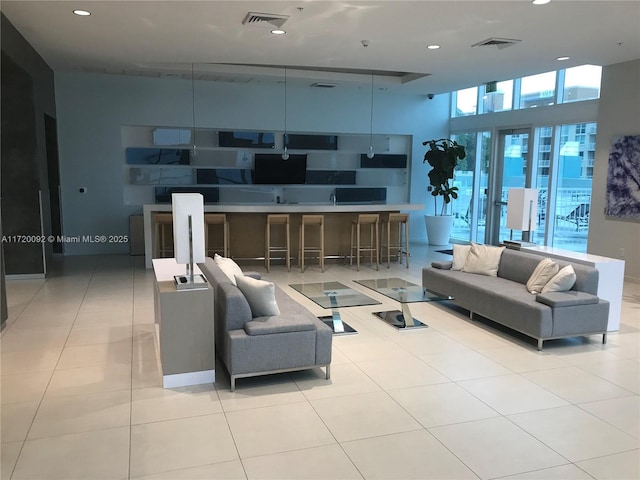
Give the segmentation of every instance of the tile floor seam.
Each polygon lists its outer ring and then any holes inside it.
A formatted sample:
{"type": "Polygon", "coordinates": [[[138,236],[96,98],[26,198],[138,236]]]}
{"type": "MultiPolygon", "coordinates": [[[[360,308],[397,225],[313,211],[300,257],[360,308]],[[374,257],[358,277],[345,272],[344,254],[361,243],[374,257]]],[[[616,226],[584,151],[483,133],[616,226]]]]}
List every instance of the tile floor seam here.
{"type": "MultiPolygon", "coordinates": [[[[621,428],[610,422],[606,419],[599,416],[581,407],[586,404],[574,404],[575,407],[579,409],[583,412],[598,420],[603,422],[620,432],[626,435],[628,435],[640,441],[640,431],[638,435],[631,434],[621,429],[621,428]]],[[[632,398],[630,397],[619,397],[622,398],[632,398]]],[[[609,400],[618,400],[616,398],[609,400]]],[[[592,403],[598,403],[597,402],[589,402],[592,403]]],[[[636,394],[635,397],[639,397],[636,394]]],[[[639,447],[640,449],[640,442],[639,447]]]]}
{"type": "Polygon", "coordinates": [[[0,342],[4,336],[19,319],[26,309],[33,301],[38,294],[44,287],[46,283],[47,279],[45,276],[44,280],[20,312],[17,314],[15,319],[9,324],[4,327],[0,333],[0,342]]]}
{"type": "Polygon", "coordinates": [[[362,471],[358,467],[352,457],[347,452],[342,444],[343,442],[338,441],[333,431],[329,427],[318,411],[316,409],[309,399],[308,401],[310,406],[314,412],[318,417],[324,426],[331,435],[336,443],[349,460],[353,466],[362,478],[366,480],[366,477],[362,471]]]}
{"type": "MultiPolygon", "coordinates": [[[[531,380],[519,373],[513,373],[524,380],[530,382],[535,386],[556,397],[566,402],[570,405],[573,405],[573,403],[566,399],[531,380]]],[[[502,416],[513,415],[521,413],[527,413],[537,411],[548,410],[561,407],[548,407],[521,412],[508,414],[503,414],[499,412],[489,405],[487,405],[502,416]]],[[[470,391],[466,389],[463,385],[458,385],[470,394],[477,398],[478,400],[483,401],[470,391]]],[[[498,378],[497,377],[484,377],[487,378],[498,378]]],[[[471,380],[463,380],[462,382],[466,382],[471,380]]],[[[480,379],[472,379],[475,380],[482,380],[480,379]]]]}
{"type": "Polygon", "coordinates": [[[629,391],[632,394],[638,395],[639,393],[634,392],[623,385],[621,385],[615,381],[610,379],[603,376],[598,373],[595,373],[588,370],[580,369],[587,373],[589,373],[600,379],[612,384],[619,388],[629,391]]]}
{"type": "MultiPolygon", "coordinates": [[[[542,389],[561,398],[571,405],[576,406],[582,410],[580,411],[585,411],[581,405],[585,405],[591,403],[597,402],[600,400],[596,400],[589,402],[584,402],[581,404],[577,404],[570,401],[555,393],[548,390],[544,387],[540,385],[535,382],[524,377],[523,373],[538,372],[546,371],[555,370],[556,368],[552,368],[550,369],[546,369],[536,370],[525,372],[514,372],[512,373],[520,376],[533,383],[542,389]]],[[[129,456],[131,460],[131,430],[132,424],[131,422],[132,418],[133,392],[133,373],[134,365],[132,360],[131,369],[131,376],[130,380],[131,384],[130,392],[131,392],[129,405],[130,411],[129,431],[130,433],[129,456]]],[[[570,367],[575,367],[586,373],[598,378],[602,380],[618,387],[624,390],[629,390],[626,388],[615,383],[611,381],[606,378],[594,373],[584,370],[581,366],[571,364],[566,366],[565,368],[570,367]]],[[[353,365],[370,380],[382,391],[390,395],[389,391],[397,390],[399,389],[392,389],[388,390],[381,387],[381,385],[376,382],[364,372],[360,366],[355,362],[349,360],[349,364],[353,365]]],[[[239,452],[235,443],[235,439],[231,431],[229,423],[227,418],[226,413],[223,408],[222,412],[225,416],[225,422],[234,441],[234,445],[236,449],[237,456],[240,461],[242,465],[245,477],[247,475],[247,471],[240,457],[239,452]]],[[[41,407],[43,401],[50,384],[52,376],[49,377],[49,382],[46,387],[43,395],[40,399],[38,405],[38,409],[34,415],[31,424],[29,428],[33,425],[34,420],[36,417],[38,411],[41,407]]],[[[479,353],[484,356],[504,367],[510,370],[508,366],[501,362],[496,361],[485,355],[480,351],[472,347],[466,347],[473,351],[479,353]]],[[[604,458],[609,457],[623,453],[635,452],[638,449],[629,449],[631,450],[626,450],[622,452],[618,452],[593,458],[604,458]]],[[[381,333],[376,330],[376,337],[379,333],[380,338],[393,341],[392,335],[386,335],[386,332],[381,333]]],[[[596,415],[586,411],[590,416],[602,421],[619,430],[619,428],[614,425],[610,424],[605,420],[596,415]]],[[[302,392],[305,397],[306,401],[313,407],[311,400],[305,396],[303,391],[299,383],[293,380],[297,387],[298,391],[302,392]]],[[[612,400],[618,398],[631,398],[639,396],[635,392],[627,391],[630,393],[626,396],[613,398],[612,400]]],[[[343,452],[347,457],[353,465],[353,460],[346,453],[343,447],[343,443],[348,443],[346,442],[341,443],[336,441],[336,442],[341,448],[343,452]]],[[[525,430],[525,433],[532,437],[537,441],[544,445],[548,448],[555,452],[556,451],[552,449],[545,444],[536,437],[525,430]]],[[[15,461],[13,466],[12,473],[13,474],[20,458],[20,453],[15,461]]],[[[429,428],[425,427],[419,422],[417,422],[422,428],[427,431],[430,435],[435,437],[430,431],[429,428]]],[[[218,399],[222,406],[222,403],[220,397],[220,391],[216,388],[215,388],[218,399]]],[[[75,325],[79,312],[77,309],[74,317],[74,321],[73,325],[75,325]]],[[[460,388],[464,388],[455,381],[449,382],[442,382],[445,383],[451,383],[456,385],[460,388]]],[[[569,461],[566,465],[570,464],[576,466],[582,471],[584,470],[576,465],[577,462],[571,462],[569,461]]],[[[135,316],[134,316],[130,325],[131,329],[133,329],[135,322],[135,316]]],[[[502,417],[507,419],[507,415],[503,415],[498,412],[496,412],[498,416],[497,418],[502,417]]],[[[56,363],[56,367],[54,368],[54,372],[58,370],[57,366],[60,360],[60,354],[56,363]]],[[[24,445],[26,441],[27,441],[25,436],[25,440],[21,441],[21,452],[24,445]]],[[[438,334],[439,333],[448,337],[452,338],[444,332],[438,330],[438,334]]],[[[417,358],[422,361],[415,353],[409,352],[413,356],[417,358]]],[[[135,294],[132,308],[135,310],[135,294]]],[[[417,421],[417,419],[407,411],[407,412],[413,419],[417,421]]],[[[465,389],[464,391],[476,398],[475,396],[465,389]]],[[[497,377],[492,375],[491,377],[480,377],[483,378],[493,378],[497,377]]],[[[587,460],[580,460],[580,462],[592,460],[591,458],[587,460]]],[[[35,297],[35,295],[31,298],[30,302],[32,302],[35,297]]],[[[70,396],[81,395],[83,394],[73,394],[70,396]]],[[[356,468],[360,475],[363,473],[356,468]]],[[[480,399],[477,400],[484,404],[484,402],[480,399]]],[[[55,397],[58,398],[67,397],[67,395],[60,397],[55,397]]],[[[488,406],[492,411],[496,411],[489,406],[488,406]]],[[[136,274],[136,270],[134,270],[134,278],[136,274]]],[[[460,460],[463,465],[467,465],[465,463],[460,460]]],[[[452,453],[455,458],[459,458],[454,454],[452,453]]],[[[42,285],[38,290],[39,292],[42,288],[42,285]]],[[[448,378],[447,376],[443,374],[444,378],[448,378]]],[[[399,406],[406,411],[402,405],[399,406]]],[[[395,435],[393,434],[387,434],[383,436],[391,435],[395,435]]],[[[369,437],[372,438],[380,437],[381,436],[369,437]]],[[[109,427],[112,428],[122,428],[120,427],[109,427]]],[[[559,358],[558,355],[551,353],[559,358]]],[[[475,471],[473,475],[477,475],[475,471]]],[[[637,362],[637,360],[633,359],[632,360],[637,362]]],[[[449,425],[456,425],[454,424],[446,424],[449,425]]],[[[584,471],[590,476],[593,476],[584,471]]],[[[94,272],[96,267],[94,265],[94,272]]],[[[292,451],[299,451],[297,449],[292,451]]],[[[349,440],[352,441],[358,441],[356,440],[349,440]]],[[[224,463],[222,462],[215,462],[218,463],[224,463]]],[[[135,281],[134,283],[134,289],[135,287],[135,281]]],[[[133,341],[132,343],[132,349],[133,347],[133,341]]],[[[122,390],[126,392],[126,389],[122,390]]],[[[357,393],[352,395],[358,395],[357,393]]],[[[547,410],[546,408],[541,410],[547,410]]],[[[325,427],[328,428],[325,423],[325,427]]],[[[313,448],[312,446],[307,448],[313,448]]],[[[468,465],[467,468],[471,468],[468,465]]],[[[544,470],[543,468],[538,470],[544,470]]],[[[536,469],[531,471],[537,471],[536,469]]],[[[405,387],[408,388],[413,388],[411,387],[405,387]]],[[[541,411],[539,410],[533,410],[536,411],[541,411]]],[[[466,422],[460,422],[463,423],[468,423],[466,422]]],[[[438,442],[441,443],[437,438],[438,442]]],[[[562,455],[559,456],[564,458],[562,455]]],[[[336,278],[341,278],[340,276],[336,278]]],[[[616,353],[615,351],[611,353],[616,353]]],[[[621,358],[626,358],[625,356],[621,358]]],[[[528,413],[527,411],[523,413],[528,413]]],[[[98,430],[103,430],[102,428],[98,430]]],[[[254,458],[253,456],[249,458],[254,458]]],[[[83,299],[85,298],[83,295],[83,299]]],[[[463,381],[467,381],[466,379],[463,381]]],[[[548,408],[550,409],[554,407],[548,408]]],[[[85,294],[86,296],[86,289],[85,294]]],[[[66,340],[65,345],[66,347],[66,340]]],[[[561,368],[563,367],[556,367],[561,368]]],[[[68,341],[68,335],[67,338],[68,341]]],[[[393,401],[394,400],[392,396],[393,401]]],[[[335,441],[335,435],[334,438],[335,441]]],[[[129,463],[130,466],[130,460],[129,463]]]]}
{"type": "MultiPolygon", "coordinates": [[[[128,456],[127,467],[127,479],[131,478],[132,451],[133,431],[133,388],[134,360],[133,362],[134,354],[133,327],[135,308],[136,287],[136,283],[134,280],[132,288],[133,292],[132,313],[132,320],[130,333],[132,338],[131,345],[130,379],[129,400],[129,426],[128,424],[129,440],[128,456]]],[[[135,279],[135,270],[132,270],[132,275],[135,279]]]]}
{"type": "MultiPolygon", "coordinates": [[[[13,478],[13,476],[20,460],[24,446],[28,440],[29,434],[37,417],[43,402],[52,380],[61,357],[64,350],[64,345],[57,359],[48,381],[39,400],[33,416],[30,422],[20,449],[15,461],[11,472],[9,478],[13,478]]],[[[33,301],[44,287],[49,279],[45,278],[45,280],[37,291],[36,291],[27,305],[33,301]]],[[[68,339],[80,309],[80,306],[78,306],[71,326],[64,343],[65,344],[68,339]]],[[[19,320],[20,316],[19,314],[11,325],[13,325],[19,320]]],[[[84,300],[88,286],[84,292],[82,297],[84,300]]],[[[83,304],[81,300],[79,305],[83,304]]]]}
{"type": "MultiPolygon", "coordinates": [[[[522,475],[537,472],[543,472],[543,471],[564,466],[568,466],[570,465],[578,468],[580,467],[571,462],[568,463],[551,467],[545,467],[526,471],[515,474],[505,475],[507,476],[491,477],[485,480],[507,480],[515,475],[522,475]]],[[[590,476],[586,471],[582,470],[588,475],[595,480],[597,480],[596,477],[590,476]]]]}
{"type": "MultiPolygon", "coordinates": [[[[503,415],[502,417],[534,440],[538,442],[559,456],[563,459],[568,463],[574,463],[568,458],[562,454],[532,433],[526,430],[525,428],[518,424],[508,416],[503,415]]],[[[564,407],[555,407],[558,408],[566,408],[564,407]]]]}

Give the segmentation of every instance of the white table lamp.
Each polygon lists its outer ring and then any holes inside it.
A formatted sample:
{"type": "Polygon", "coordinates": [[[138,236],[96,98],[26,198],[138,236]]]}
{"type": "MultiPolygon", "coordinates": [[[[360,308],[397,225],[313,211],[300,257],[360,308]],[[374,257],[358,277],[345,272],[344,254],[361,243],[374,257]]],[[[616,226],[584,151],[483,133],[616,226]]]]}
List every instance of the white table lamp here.
{"type": "Polygon", "coordinates": [[[536,229],[537,223],[537,208],[538,190],[533,188],[511,188],[508,190],[507,213],[506,227],[512,230],[520,230],[524,232],[530,232],[536,229]]]}
{"type": "Polygon", "coordinates": [[[174,250],[176,263],[186,265],[186,272],[184,276],[179,275],[174,277],[177,289],[206,288],[206,280],[201,274],[194,275],[194,263],[201,263],[205,261],[204,226],[204,205],[203,196],[198,193],[172,193],[172,200],[174,250]]]}

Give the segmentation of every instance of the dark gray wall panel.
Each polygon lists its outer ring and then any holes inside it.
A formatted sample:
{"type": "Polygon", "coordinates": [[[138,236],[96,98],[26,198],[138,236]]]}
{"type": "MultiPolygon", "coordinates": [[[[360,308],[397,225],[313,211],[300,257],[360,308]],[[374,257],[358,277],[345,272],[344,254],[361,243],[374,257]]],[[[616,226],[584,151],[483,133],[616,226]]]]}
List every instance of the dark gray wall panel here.
{"type": "Polygon", "coordinates": [[[2,51],[1,62],[1,136],[2,180],[1,178],[3,235],[10,240],[5,243],[5,262],[7,274],[35,274],[44,272],[44,262],[41,243],[28,241],[35,236],[41,235],[41,225],[39,192],[40,188],[38,167],[33,82],[30,76],[2,51]]]}

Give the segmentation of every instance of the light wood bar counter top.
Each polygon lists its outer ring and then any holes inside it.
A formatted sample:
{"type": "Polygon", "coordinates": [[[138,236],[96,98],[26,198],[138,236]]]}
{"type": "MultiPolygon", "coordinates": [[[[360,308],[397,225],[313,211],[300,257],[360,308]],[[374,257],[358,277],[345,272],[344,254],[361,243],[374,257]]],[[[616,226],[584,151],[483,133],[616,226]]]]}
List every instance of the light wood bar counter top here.
{"type": "MultiPolygon", "coordinates": [[[[325,214],[325,249],[328,257],[348,255],[350,240],[350,223],[356,214],[365,212],[384,213],[424,209],[424,204],[350,204],[314,203],[290,203],[274,204],[204,204],[204,213],[226,213],[230,226],[230,255],[235,258],[258,258],[264,256],[264,231],[267,213],[291,213],[291,257],[297,259],[298,239],[298,229],[301,214],[325,214]]],[[[172,212],[172,204],[148,204],[143,206],[145,253],[145,268],[152,268],[153,244],[153,236],[152,215],[157,212],[172,212]]]]}

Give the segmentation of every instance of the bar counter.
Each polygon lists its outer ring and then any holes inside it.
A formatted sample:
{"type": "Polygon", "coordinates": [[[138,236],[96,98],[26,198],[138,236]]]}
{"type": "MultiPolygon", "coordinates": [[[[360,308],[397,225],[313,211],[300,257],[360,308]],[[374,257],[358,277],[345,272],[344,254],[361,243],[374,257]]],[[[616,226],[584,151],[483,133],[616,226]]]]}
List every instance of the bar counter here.
{"type": "MultiPolygon", "coordinates": [[[[424,204],[340,204],[334,205],[330,203],[285,203],[283,204],[216,204],[204,205],[204,213],[226,213],[230,226],[230,256],[239,259],[256,259],[264,256],[264,235],[267,213],[292,213],[290,230],[291,240],[290,249],[292,258],[297,258],[298,246],[298,231],[301,214],[325,214],[325,251],[327,257],[343,257],[349,254],[351,220],[360,212],[385,213],[424,209],[424,204]]],[[[153,244],[153,234],[152,215],[157,212],[172,212],[172,204],[148,204],[143,206],[145,253],[145,268],[152,268],[153,244]]]]}

